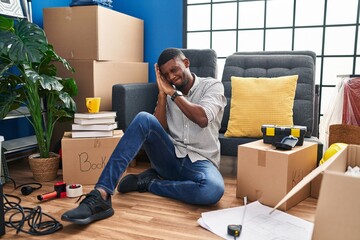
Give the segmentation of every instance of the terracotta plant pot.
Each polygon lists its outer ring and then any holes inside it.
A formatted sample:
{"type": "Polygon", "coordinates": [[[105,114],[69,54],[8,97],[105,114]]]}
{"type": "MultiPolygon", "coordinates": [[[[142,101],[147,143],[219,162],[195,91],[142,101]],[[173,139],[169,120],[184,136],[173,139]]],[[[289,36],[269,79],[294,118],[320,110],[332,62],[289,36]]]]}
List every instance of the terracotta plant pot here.
{"type": "Polygon", "coordinates": [[[50,153],[50,157],[48,158],[40,158],[40,153],[31,154],[28,158],[31,170],[33,174],[33,176],[36,181],[43,182],[47,182],[55,180],[57,177],[57,172],[59,167],[60,157],[58,154],[54,153],[50,153]]]}

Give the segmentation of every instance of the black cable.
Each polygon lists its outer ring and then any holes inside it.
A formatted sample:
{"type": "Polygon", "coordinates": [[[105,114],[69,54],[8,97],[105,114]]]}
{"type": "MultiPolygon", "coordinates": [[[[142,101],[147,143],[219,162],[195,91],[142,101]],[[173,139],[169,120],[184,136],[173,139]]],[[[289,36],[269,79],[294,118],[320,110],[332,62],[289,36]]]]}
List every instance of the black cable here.
{"type": "Polygon", "coordinates": [[[50,215],[43,213],[40,206],[36,206],[35,208],[22,207],[20,204],[21,200],[22,199],[16,196],[7,194],[3,194],[4,200],[4,206],[5,226],[7,227],[16,229],[16,233],[23,232],[32,235],[44,235],[51,234],[61,229],[62,229],[63,225],[50,215]],[[9,201],[8,197],[12,197],[17,199],[17,202],[9,201]],[[43,221],[43,217],[46,217],[50,220],[43,221]]]}
{"type": "Polygon", "coordinates": [[[21,189],[21,193],[26,196],[27,195],[31,194],[34,191],[41,188],[43,186],[39,183],[33,182],[32,183],[28,183],[22,184],[18,186],[16,186],[16,189],[22,187],[21,189]],[[36,185],[39,187],[34,187],[29,185],[36,185]]]}
{"type": "MultiPolygon", "coordinates": [[[[32,235],[44,235],[51,234],[63,228],[62,224],[49,215],[45,213],[43,213],[40,206],[33,208],[23,207],[20,205],[21,201],[21,198],[17,196],[8,194],[3,194],[4,206],[5,226],[16,229],[16,233],[23,232],[32,235]],[[18,202],[11,201],[7,198],[10,197],[15,198],[18,202]],[[42,220],[44,216],[51,220],[43,221],[42,220]],[[29,230],[25,230],[26,226],[29,230]],[[27,226],[24,224],[27,223],[27,226]]],[[[5,177],[10,180],[11,180],[13,184],[15,189],[22,187],[21,191],[23,195],[28,195],[35,190],[42,188],[42,184],[35,182],[28,183],[22,184],[17,186],[15,180],[9,177],[5,177]],[[29,185],[36,185],[39,187],[33,187],[29,185]]]]}
{"type": "Polygon", "coordinates": [[[41,188],[43,184],[36,182],[25,183],[17,186],[15,180],[7,176],[1,176],[4,177],[12,182],[14,186],[14,189],[18,189],[18,188],[22,187],[21,189],[21,193],[26,196],[27,195],[31,194],[34,191],[41,188]],[[30,186],[33,185],[37,186],[38,187],[30,186]]]}

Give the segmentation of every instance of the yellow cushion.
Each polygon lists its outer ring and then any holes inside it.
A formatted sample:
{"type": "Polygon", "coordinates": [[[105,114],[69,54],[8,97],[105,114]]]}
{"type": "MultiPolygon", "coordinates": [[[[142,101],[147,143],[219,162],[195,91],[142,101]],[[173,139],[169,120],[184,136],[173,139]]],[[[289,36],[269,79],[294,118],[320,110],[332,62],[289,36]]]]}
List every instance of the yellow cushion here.
{"type": "Polygon", "coordinates": [[[230,110],[230,114],[227,131],[225,133],[225,137],[262,137],[261,125],[266,124],[293,126],[293,107],[298,75],[293,75],[274,78],[253,78],[231,77],[232,93],[230,110]]]}

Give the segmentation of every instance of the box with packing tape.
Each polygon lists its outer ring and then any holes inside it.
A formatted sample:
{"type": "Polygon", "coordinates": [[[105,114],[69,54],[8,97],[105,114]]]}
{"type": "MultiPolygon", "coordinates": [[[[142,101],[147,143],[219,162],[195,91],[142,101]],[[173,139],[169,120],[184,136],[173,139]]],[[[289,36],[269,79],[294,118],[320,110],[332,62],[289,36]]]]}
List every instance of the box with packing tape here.
{"type": "MultiPolygon", "coordinates": [[[[304,142],[303,146],[297,146],[288,151],[280,151],[275,149],[272,145],[264,144],[262,140],[256,141],[240,145],[238,147],[237,178],[237,185],[236,196],[239,198],[247,197],[249,201],[258,201],[263,204],[272,207],[309,173],[316,167],[317,144],[310,142],[304,142]]],[[[310,183],[303,188],[291,199],[287,202],[281,205],[280,209],[286,211],[305,199],[310,196],[310,183]]]]}
{"type": "Polygon", "coordinates": [[[263,142],[268,144],[272,144],[276,142],[281,142],[283,138],[291,135],[297,138],[299,140],[298,141],[295,146],[303,146],[304,136],[307,130],[306,126],[293,125],[295,126],[288,126],[268,125],[261,125],[261,130],[263,134],[263,142]]]}

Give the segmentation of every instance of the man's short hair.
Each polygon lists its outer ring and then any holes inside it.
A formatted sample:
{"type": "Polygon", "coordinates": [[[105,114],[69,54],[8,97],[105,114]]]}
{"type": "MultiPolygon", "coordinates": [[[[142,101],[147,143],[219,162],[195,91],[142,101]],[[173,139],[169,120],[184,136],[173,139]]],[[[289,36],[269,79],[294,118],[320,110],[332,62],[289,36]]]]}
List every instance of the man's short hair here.
{"type": "Polygon", "coordinates": [[[175,58],[178,57],[184,58],[185,56],[181,50],[176,48],[168,48],[164,50],[163,51],[160,55],[157,62],[158,66],[160,67],[164,64],[170,60],[175,58]]]}

